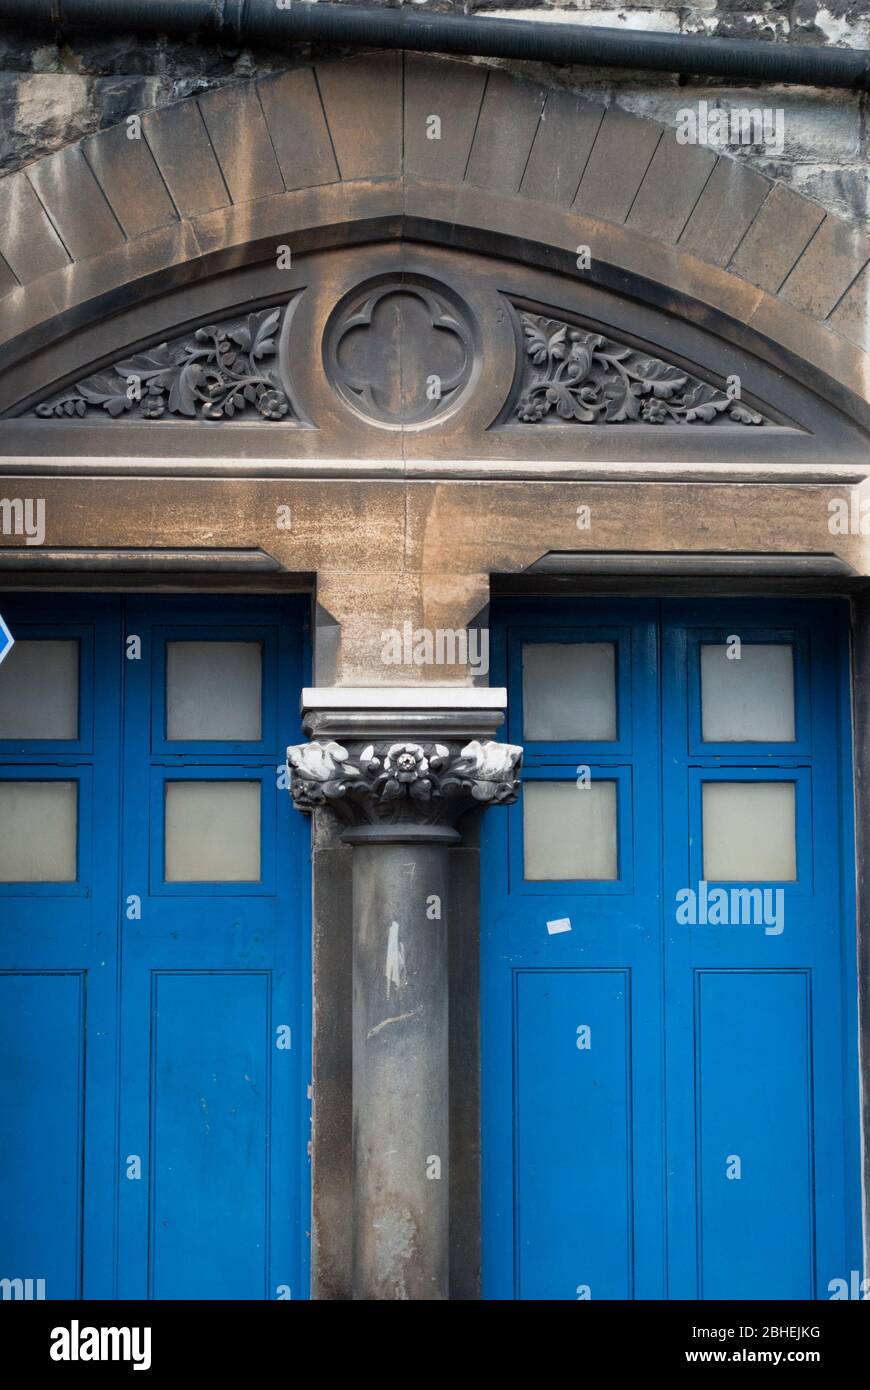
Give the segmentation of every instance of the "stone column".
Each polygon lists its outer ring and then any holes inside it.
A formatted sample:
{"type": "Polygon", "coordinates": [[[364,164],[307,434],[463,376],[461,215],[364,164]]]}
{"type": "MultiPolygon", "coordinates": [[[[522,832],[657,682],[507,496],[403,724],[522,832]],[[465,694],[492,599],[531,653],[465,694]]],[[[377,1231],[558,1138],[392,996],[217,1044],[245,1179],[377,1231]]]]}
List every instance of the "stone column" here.
{"type": "Polygon", "coordinates": [[[306,731],[320,736],[287,751],[293,799],[302,811],[327,805],[344,824],[343,841],[353,846],[353,1289],[356,1300],[447,1299],[449,1287],[449,1100],[447,955],[449,899],[448,848],[461,840],[455,822],[468,809],[515,800],[521,749],[485,737],[501,720],[501,714],[417,711],[321,711],[306,718],[306,731]]]}

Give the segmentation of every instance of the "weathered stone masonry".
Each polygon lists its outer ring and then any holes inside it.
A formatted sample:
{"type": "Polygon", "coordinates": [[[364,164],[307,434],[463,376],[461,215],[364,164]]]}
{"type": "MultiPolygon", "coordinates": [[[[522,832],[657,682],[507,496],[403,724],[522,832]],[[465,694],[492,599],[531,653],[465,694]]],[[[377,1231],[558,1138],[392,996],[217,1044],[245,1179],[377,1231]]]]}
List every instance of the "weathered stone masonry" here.
{"type": "MultiPolygon", "coordinates": [[[[129,36],[74,39],[67,43],[34,42],[32,35],[0,34],[0,171],[11,171],[48,152],[140,113],[235,82],[281,70],[322,55],[301,49],[287,55],[261,50],[224,51],[187,41],[129,36]]],[[[674,0],[595,0],[561,4],[546,0],[471,0],[465,4],[441,0],[415,0],[415,9],[513,17],[627,28],[631,30],[761,40],[782,43],[870,47],[870,16],[860,0],[693,0],[685,5],[674,0]]],[[[781,106],[785,114],[785,145],[781,154],[733,145],[729,152],[758,170],[815,200],[848,221],[865,227],[870,219],[867,173],[869,162],[866,95],[779,87],[765,92],[765,104],[781,106]]],[[[544,65],[517,64],[514,71],[553,82],[603,103],[671,125],[679,108],[703,99],[715,106],[757,106],[760,91],[710,79],[701,81],[651,74],[548,68],[544,65]]],[[[492,66],[508,66],[496,60],[480,60],[492,66]]]]}

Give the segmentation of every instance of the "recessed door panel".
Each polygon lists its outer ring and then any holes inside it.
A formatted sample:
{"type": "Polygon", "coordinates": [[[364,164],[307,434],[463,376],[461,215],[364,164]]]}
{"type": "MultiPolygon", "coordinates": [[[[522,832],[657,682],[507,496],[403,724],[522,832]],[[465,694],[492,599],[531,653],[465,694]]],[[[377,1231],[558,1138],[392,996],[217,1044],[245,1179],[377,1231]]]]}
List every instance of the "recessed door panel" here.
{"type": "Polygon", "coordinates": [[[81,1285],[84,1136],[85,989],[84,972],[0,972],[0,1056],[3,1060],[3,1094],[0,1109],[0,1187],[4,1216],[0,1254],[1,1278],[42,1280],[53,1298],[79,1298],[81,1285]]]}
{"type": "MultiPolygon", "coordinates": [[[[655,604],[637,605],[634,609],[597,607],[589,622],[552,626],[552,606],[530,627],[520,614],[515,628],[496,630],[494,683],[509,669],[509,737],[524,743],[523,687],[527,712],[543,668],[527,654],[535,640],[570,652],[591,643],[608,645],[609,722],[532,723],[536,736],[525,746],[524,785],[532,795],[485,824],[482,929],[482,1076],[484,1123],[484,1292],[489,1298],[654,1298],[664,1296],[665,1272],[659,1233],[663,1222],[661,908],[655,604]],[[569,742],[567,734],[582,730],[585,741],[569,742]]],[[[562,710],[588,710],[589,701],[572,699],[569,680],[586,676],[601,691],[601,662],[569,658],[556,665],[562,710]]]]}
{"type": "Polygon", "coordinates": [[[809,1299],[815,1296],[813,1236],[815,1225],[812,1161],[811,1022],[810,978],[808,972],[702,970],[696,977],[696,1088],[698,1123],[699,1281],[702,1297],[728,1299],[738,1287],[743,1299],[809,1299]]]}
{"type": "Polygon", "coordinates": [[[515,1032],[517,1043],[515,1087],[517,1184],[516,1223],[519,1297],[526,1299],[631,1298],[633,1286],[633,1223],[630,1042],[630,992],[628,972],[571,970],[553,971],[516,971],[515,1032]]]}
{"type": "Polygon", "coordinates": [[[190,1297],[189,1268],[198,1270],[197,1297],[235,1299],[269,1298],[269,1213],[268,1208],[269,1104],[272,1056],[269,1035],[270,978],[265,972],[158,972],[152,978],[151,1167],[152,1171],[151,1296],[163,1299],[190,1297]]]}

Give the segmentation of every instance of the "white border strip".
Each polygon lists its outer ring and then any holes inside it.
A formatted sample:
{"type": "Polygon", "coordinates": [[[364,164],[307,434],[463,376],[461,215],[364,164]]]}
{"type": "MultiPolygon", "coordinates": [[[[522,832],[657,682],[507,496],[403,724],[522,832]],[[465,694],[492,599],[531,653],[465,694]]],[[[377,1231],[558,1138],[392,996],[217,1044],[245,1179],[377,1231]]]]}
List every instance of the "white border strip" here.
{"type": "Polygon", "coordinates": [[[303,711],[322,709],[417,710],[505,710],[507,706],[507,692],[505,687],[452,687],[417,686],[413,687],[332,687],[302,688],[301,705],[303,711]]]}
{"type": "Polygon", "coordinates": [[[236,479],[302,478],[313,481],[332,477],[343,481],[417,478],[435,481],[454,478],[488,481],[557,482],[676,482],[687,485],[728,482],[803,484],[821,487],[860,485],[870,479],[870,467],[856,459],[818,463],[802,459],[796,463],[766,462],[654,461],[613,462],[548,459],[418,459],[392,460],[352,458],[274,458],[130,456],[64,454],[61,447],[50,455],[0,454],[0,476],[46,476],[76,479],[98,476],[133,482],[143,477],[229,477],[236,479]]]}

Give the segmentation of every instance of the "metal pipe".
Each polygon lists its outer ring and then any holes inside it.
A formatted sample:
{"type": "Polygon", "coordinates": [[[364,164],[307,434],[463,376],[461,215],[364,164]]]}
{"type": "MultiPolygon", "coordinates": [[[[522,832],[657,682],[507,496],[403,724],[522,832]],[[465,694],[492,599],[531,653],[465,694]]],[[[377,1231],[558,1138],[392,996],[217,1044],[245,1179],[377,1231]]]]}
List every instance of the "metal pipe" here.
{"type": "Polygon", "coordinates": [[[759,82],[870,90],[870,51],[644,32],[553,23],[422,12],[412,5],[393,8],[295,0],[0,0],[0,20],[59,34],[84,28],[202,38],[237,47],[246,42],[272,44],[314,43],[396,49],[680,73],[759,82]]]}

